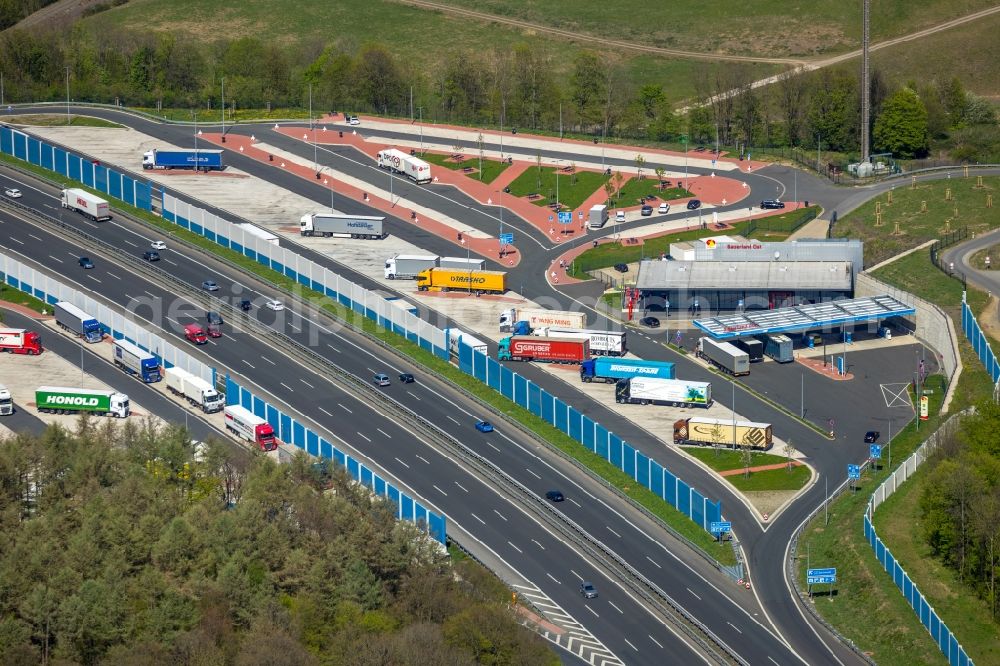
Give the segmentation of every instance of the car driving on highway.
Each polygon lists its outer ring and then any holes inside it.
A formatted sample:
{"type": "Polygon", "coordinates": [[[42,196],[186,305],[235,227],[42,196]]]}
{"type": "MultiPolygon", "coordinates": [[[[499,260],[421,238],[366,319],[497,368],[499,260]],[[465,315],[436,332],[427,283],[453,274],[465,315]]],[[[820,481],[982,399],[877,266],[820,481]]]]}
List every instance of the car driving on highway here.
{"type": "Polygon", "coordinates": [[[12,198],[21,198],[22,194],[19,189],[15,188],[6,188],[4,191],[5,196],[12,198]]]}
{"type": "Polygon", "coordinates": [[[493,432],[494,428],[488,421],[483,420],[476,423],[475,428],[480,432],[484,433],[488,433],[493,432]]]}

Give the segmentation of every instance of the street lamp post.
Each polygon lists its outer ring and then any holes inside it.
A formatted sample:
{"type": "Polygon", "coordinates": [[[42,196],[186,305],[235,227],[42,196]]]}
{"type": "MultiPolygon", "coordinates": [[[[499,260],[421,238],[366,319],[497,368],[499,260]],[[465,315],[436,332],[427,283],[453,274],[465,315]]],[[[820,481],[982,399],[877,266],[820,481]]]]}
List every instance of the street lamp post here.
{"type": "Polygon", "coordinates": [[[689,187],[688,178],[688,156],[687,152],[688,140],[687,135],[684,135],[683,137],[685,157],[685,187],[689,187]]]}
{"type": "Polygon", "coordinates": [[[221,77],[221,101],[220,105],[222,126],[221,129],[223,138],[225,135],[225,114],[224,91],[224,77],[221,77]]]}
{"type": "Polygon", "coordinates": [[[71,122],[70,117],[70,86],[69,82],[70,68],[68,65],[66,68],[66,115],[67,125],[70,125],[71,122]]]}
{"type": "Polygon", "coordinates": [[[420,121],[419,119],[420,127],[419,125],[420,137],[420,151],[422,156],[424,153],[423,143],[422,120],[422,105],[418,109],[420,121]]]}

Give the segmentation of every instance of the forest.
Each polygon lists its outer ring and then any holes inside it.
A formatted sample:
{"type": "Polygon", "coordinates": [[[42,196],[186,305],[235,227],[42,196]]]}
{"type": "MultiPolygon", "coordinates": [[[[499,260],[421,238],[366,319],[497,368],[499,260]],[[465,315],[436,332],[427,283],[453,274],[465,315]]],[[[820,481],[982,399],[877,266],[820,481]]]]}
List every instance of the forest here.
{"type": "MultiPolygon", "coordinates": [[[[859,75],[854,66],[783,76],[769,86],[753,88],[753,71],[743,66],[692,62],[700,85],[685,114],[670,104],[664,83],[631,80],[621,64],[583,50],[569,63],[557,62],[525,43],[510,49],[484,47],[473,52],[440,52],[433,67],[417,67],[385,45],[374,41],[346,51],[335,39],[296,51],[251,35],[208,43],[182,41],[168,32],[117,32],[113,26],[96,35],[82,22],[60,32],[9,30],[0,35],[7,102],[56,101],[71,99],[153,109],[219,109],[224,79],[226,108],[270,110],[307,107],[311,96],[316,114],[330,110],[382,114],[469,125],[573,132],[579,135],[702,145],[739,146],[741,153],[761,148],[796,147],[850,154],[860,150],[859,75]]],[[[871,81],[873,153],[888,152],[901,159],[937,156],[959,161],[1000,161],[1000,139],[995,108],[988,100],[967,92],[957,77],[917,81],[888,81],[876,68],[871,81]]]]}
{"type": "Polygon", "coordinates": [[[41,436],[20,435],[0,442],[0,662],[7,666],[43,664],[187,665],[196,666],[362,665],[557,664],[559,660],[543,639],[519,624],[509,607],[510,592],[485,569],[463,557],[449,558],[412,524],[396,521],[393,505],[373,498],[346,475],[301,454],[284,466],[217,441],[195,449],[182,428],[160,428],[134,418],[121,425],[82,417],[76,435],[53,425],[41,436]]]}

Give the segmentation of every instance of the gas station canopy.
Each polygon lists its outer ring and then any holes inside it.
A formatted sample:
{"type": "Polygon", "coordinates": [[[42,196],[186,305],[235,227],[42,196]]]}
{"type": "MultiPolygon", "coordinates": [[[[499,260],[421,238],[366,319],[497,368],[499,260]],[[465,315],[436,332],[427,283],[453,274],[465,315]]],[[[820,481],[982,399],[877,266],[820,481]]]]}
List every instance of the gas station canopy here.
{"type": "Polygon", "coordinates": [[[915,314],[915,309],[887,295],[833,301],[769,310],[757,310],[735,314],[695,320],[694,325],[715,339],[726,339],[750,335],[814,330],[834,327],[846,324],[865,322],[915,314]]]}

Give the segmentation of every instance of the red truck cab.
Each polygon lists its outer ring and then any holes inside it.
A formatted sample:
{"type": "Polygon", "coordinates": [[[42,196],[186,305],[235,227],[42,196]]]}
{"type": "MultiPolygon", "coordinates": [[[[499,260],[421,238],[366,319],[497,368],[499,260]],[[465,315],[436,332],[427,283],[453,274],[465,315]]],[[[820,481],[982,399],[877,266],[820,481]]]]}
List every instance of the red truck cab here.
{"type": "Polygon", "coordinates": [[[5,351],[11,353],[37,355],[44,351],[42,344],[41,338],[37,332],[23,329],[0,328],[0,351],[5,351]]]}
{"type": "Polygon", "coordinates": [[[205,344],[208,342],[208,338],[205,332],[201,326],[197,324],[189,324],[184,326],[184,335],[186,339],[198,345],[205,344]]]}

